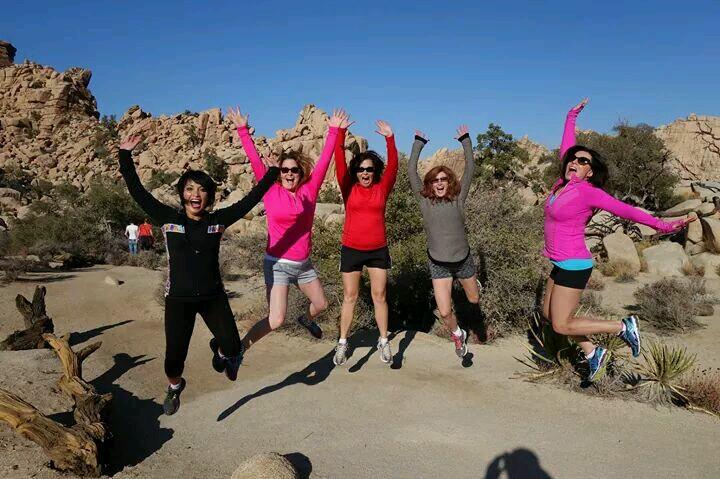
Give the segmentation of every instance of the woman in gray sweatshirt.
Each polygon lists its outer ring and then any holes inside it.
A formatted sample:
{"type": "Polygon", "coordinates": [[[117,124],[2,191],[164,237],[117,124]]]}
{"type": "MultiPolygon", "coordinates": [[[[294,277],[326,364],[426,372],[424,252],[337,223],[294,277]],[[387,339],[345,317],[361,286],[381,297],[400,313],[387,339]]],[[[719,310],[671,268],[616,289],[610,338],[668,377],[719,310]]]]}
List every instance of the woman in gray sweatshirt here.
{"type": "Polygon", "coordinates": [[[474,171],[474,162],[471,141],[467,126],[463,125],[457,129],[456,139],[462,143],[465,159],[465,166],[461,180],[449,167],[443,165],[434,167],[428,171],[422,181],[417,171],[417,164],[421,151],[429,139],[421,132],[417,130],[409,162],[409,176],[411,187],[420,204],[423,215],[428,247],[428,262],[438,311],[455,344],[457,355],[462,358],[467,354],[467,332],[459,327],[453,310],[451,294],[453,281],[456,277],[462,286],[469,302],[475,304],[479,303],[479,292],[474,261],[471,254],[465,230],[464,208],[474,171]]]}

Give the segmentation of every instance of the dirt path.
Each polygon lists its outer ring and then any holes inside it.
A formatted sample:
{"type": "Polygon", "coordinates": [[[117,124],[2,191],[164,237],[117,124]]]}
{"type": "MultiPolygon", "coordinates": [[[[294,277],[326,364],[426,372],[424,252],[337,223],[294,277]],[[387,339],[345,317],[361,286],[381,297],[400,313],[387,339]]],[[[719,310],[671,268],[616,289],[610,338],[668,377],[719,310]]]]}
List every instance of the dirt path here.
{"type": "MultiPolygon", "coordinates": [[[[232,384],[210,369],[209,333],[199,320],[191,346],[186,373],[188,384],[179,414],[169,417],[161,415],[163,331],[161,307],[153,300],[160,275],[140,269],[100,267],[58,276],[48,285],[47,306],[59,332],[76,331],[75,343],[100,338],[104,346],[88,359],[85,374],[99,389],[115,393],[112,426],[116,436],[111,461],[121,477],[229,477],[240,461],[257,452],[276,451],[289,455],[315,478],[433,478],[438,477],[475,478],[578,477],[593,473],[608,477],[717,477],[720,461],[717,451],[720,422],[709,416],[629,402],[591,398],[545,385],[533,385],[512,377],[522,368],[512,357],[524,354],[520,338],[504,340],[493,346],[473,347],[472,367],[461,367],[449,343],[424,334],[402,334],[393,340],[393,350],[404,349],[390,369],[372,351],[373,337],[352,338],[359,345],[345,367],[334,368],[330,359],[331,344],[273,334],[248,353],[238,381],[232,384]],[[102,282],[108,273],[126,282],[117,288],[102,282]]],[[[57,377],[52,354],[46,351],[0,353],[0,387],[9,387],[24,373],[21,391],[37,406],[48,412],[61,411],[64,403],[48,390],[57,377]]],[[[2,426],[0,430],[0,478],[60,477],[43,466],[37,448],[2,426]]],[[[0,337],[19,327],[21,319],[13,307],[16,293],[33,294],[33,281],[0,288],[0,337]]],[[[703,353],[703,364],[720,366],[716,344],[720,334],[718,316],[702,319],[711,325],[702,332],[686,335],[690,348],[703,353]]],[[[631,297],[633,286],[609,284],[602,295],[619,304],[631,297]]]]}

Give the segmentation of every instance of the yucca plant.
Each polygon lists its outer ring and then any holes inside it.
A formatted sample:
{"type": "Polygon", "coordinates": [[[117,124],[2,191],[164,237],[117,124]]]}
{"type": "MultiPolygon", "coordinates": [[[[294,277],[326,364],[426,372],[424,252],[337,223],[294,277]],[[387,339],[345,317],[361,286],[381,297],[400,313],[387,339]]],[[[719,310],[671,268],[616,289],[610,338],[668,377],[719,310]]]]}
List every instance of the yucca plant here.
{"type": "Polygon", "coordinates": [[[654,403],[667,404],[671,403],[685,405],[689,402],[680,385],[680,380],[683,374],[693,367],[697,355],[688,353],[685,347],[670,347],[664,343],[653,342],[641,351],[643,360],[638,369],[639,375],[636,379],[634,388],[639,391],[642,399],[654,403]]]}
{"type": "Polygon", "coordinates": [[[528,321],[529,344],[524,344],[529,353],[523,358],[514,358],[529,368],[531,372],[526,375],[530,380],[535,381],[551,378],[559,373],[568,373],[576,375],[575,366],[575,360],[580,353],[578,346],[570,341],[566,336],[558,334],[554,331],[551,325],[543,321],[536,311],[528,321]]]}

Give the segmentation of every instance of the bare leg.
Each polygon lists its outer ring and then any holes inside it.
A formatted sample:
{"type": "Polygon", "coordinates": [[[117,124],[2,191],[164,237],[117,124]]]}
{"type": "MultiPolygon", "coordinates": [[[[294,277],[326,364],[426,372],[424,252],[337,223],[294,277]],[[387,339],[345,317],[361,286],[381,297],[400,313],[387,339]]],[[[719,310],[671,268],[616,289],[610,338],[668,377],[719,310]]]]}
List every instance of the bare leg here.
{"type": "Polygon", "coordinates": [[[287,309],[287,301],[289,288],[288,285],[279,285],[266,285],[267,295],[269,306],[269,316],[255,323],[242,340],[243,347],[246,351],[255,343],[274,330],[280,327],[284,322],[287,309]]]}
{"type": "Polygon", "coordinates": [[[328,308],[328,303],[321,283],[319,279],[316,279],[308,283],[299,284],[298,287],[310,301],[310,303],[306,311],[307,318],[312,320],[328,308]]]}
{"type": "Polygon", "coordinates": [[[454,332],[457,328],[457,319],[452,307],[452,299],[451,295],[453,279],[451,278],[441,278],[439,279],[432,279],[434,294],[439,314],[442,320],[444,325],[450,333],[454,332]]]}
{"type": "Polygon", "coordinates": [[[462,286],[464,290],[467,299],[469,303],[475,304],[479,303],[479,290],[477,280],[477,276],[473,275],[472,277],[468,278],[459,278],[458,280],[462,286]]]}
{"type": "Polygon", "coordinates": [[[583,290],[570,288],[553,284],[549,300],[549,313],[553,328],[557,333],[572,337],[578,344],[586,355],[593,351],[594,345],[588,340],[587,335],[606,333],[611,334],[618,334],[622,329],[622,323],[618,321],[606,321],[583,316],[579,317],[574,316],[583,290]]]}
{"type": "Polygon", "coordinates": [[[388,330],[388,307],[386,299],[387,270],[378,268],[368,268],[368,271],[370,279],[372,300],[374,305],[375,317],[381,338],[387,338],[388,330]]]}
{"type": "Polygon", "coordinates": [[[355,308],[359,294],[361,271],[355,271],[351,272],[342,272],[343,288],[343,302],[341,312],[340,339],[347,339],[352,322],[355,308]]]}

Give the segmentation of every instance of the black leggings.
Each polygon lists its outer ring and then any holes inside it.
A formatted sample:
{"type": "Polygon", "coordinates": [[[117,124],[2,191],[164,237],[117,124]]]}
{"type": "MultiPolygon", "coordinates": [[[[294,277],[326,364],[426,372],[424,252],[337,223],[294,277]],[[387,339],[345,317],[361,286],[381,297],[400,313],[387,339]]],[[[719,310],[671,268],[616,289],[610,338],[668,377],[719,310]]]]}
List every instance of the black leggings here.
{"type": "Polygon", "coordinates": [[[166,375],[170,378],[176,378],[182,376],[195,321],[196,314],[200,314],[209,329],[218,342],[220,349],[225,356],[235,356],[239,354],[241,349],[241,341],[227,297],[224,293],[212,299],[191,302],[174,299],[170,297],[165,297],[165,326],[166,350],[164,366],[166,375]]]}

